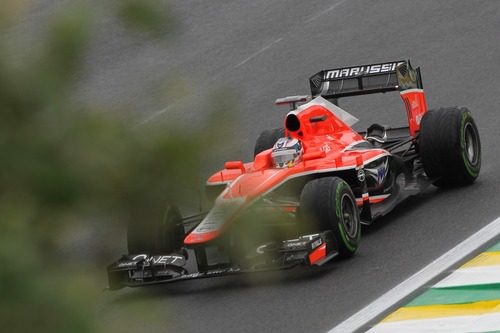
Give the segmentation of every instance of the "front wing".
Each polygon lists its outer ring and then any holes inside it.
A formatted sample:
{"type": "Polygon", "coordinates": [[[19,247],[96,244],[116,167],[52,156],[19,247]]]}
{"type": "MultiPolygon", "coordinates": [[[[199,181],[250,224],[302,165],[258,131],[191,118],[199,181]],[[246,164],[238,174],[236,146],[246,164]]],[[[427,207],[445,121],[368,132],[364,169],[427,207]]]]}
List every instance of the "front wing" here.
{"type": "Polygon", "coordinates": [[[291,268],[301,264],[320,266],[337,256],[338,248],[332,231],[325,231],[318,234],[302,236],[296,239],[282,241],[280,245],[272,244],[266,244],[259,247],[259,252],[262,260],[255,261],[250,265],[240,265],[229,263],[203,267],[199,266],[194,255],[188,255],[189,251],[185,249],[179,253],[151,255],[147,254],[139,254],[125,255],[107,268],[108,275],[109,289],[114,290],[124,287],[133,287],[191,279],[204,278],[238,274],[291,268]],[[198,267],[193,272],[192,267],[198,267]]]}

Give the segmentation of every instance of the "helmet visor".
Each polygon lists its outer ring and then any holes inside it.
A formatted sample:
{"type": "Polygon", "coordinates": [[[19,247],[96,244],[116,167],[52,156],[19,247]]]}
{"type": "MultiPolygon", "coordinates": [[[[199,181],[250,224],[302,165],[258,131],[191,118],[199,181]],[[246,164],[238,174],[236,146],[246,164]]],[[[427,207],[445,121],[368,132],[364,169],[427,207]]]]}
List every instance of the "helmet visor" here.
{"type": "Polygon", "coordinates": [[[280,168],[292,167],[292,166],[296,165],[298,161],[299,153],[294,149],[283,149],[285,150],[275,151],[272,153],[272,157],[273,161],[275,167],[280,168]]]}

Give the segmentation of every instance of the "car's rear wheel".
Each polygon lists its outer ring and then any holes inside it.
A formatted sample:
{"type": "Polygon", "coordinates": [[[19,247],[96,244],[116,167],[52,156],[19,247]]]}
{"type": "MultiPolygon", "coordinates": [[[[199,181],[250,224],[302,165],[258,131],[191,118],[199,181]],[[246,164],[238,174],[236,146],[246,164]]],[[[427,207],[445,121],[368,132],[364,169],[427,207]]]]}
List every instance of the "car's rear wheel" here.
{"type": "Polygon", "coordinates": [[[174,206],[167,206],[163,220],[159,221],[134,221],[129,224],[127,232],[127,241],[129,254],[138,254],[142,253],[155,254],[168,254],[179,250],[183,244],[184,228],[181,222],[181,216],[179,210],[174,206]]]}
{"type": "Polygon", "coordinates": [[[435,110],[429,110],[424,116],[421,123],[421,127],[418,140],[419,151],[424,169],[427,175],[432,178],[436,178],[435,185],[444,187],[459,186],[470,184],[475,181],[479,174],[481,166],[481,144],[478,130],[470,112],[467,108],[448,107],[435,110]]]}
{"type": "Polygon", "coordinates": [[[340,178],[336,177],[325,177],[309,181],[304,187],[301,193],[300,200],[300,214],[302,222],[315,229],[315,231],[332,230],[335,236],[339,249],[339,257],[349,257],[355,253],[359,244],[361,233],[361,228],[359,212],[353,192],[347,183],[340,178]]]}
{"type": "Polygon", "coordinates": [[[258,138],[255,145],[254,152],[254,157],[263,151],[272,148],[278,139],[285,136],[285,129],[283,128],[276,128],[274,129],[266,130],[261,133],[258,138]]]}

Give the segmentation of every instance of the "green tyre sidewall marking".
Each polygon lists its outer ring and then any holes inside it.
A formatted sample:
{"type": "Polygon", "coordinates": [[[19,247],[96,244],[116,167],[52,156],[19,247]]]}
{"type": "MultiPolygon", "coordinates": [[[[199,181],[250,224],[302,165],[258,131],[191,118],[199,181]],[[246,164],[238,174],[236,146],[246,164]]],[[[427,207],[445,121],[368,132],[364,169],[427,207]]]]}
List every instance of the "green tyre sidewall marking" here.
{"type": "MultiPolygon", "coordinates": [[[[473,167],[467,157],[466,147],[465,140],[465,126],[466,120],[470,119],[472,117],[471,116],[470,112],[464,112],[462,115],[461,119],[460,128],[460,142],[462,157],[466,170],[469,174],[469,175],[473,177],[477,177],[478,175],[478,170],[474,170],[473,167]]],[[[481,162],[480,148],[478,152],[477,151],[478,157],[478,159],[477,166],[479,166],[481,162]]]]}
{"type": "Polygon", "coordinates": [[[350,243],[349,239],[347,238],[345,230],[342,221],[341,223],[342,216],[341,199],[342,191],[346,185],[343,181],[337,185],[336,190],[336,214],[338,219],[338,223],[339,231],[342,241],[346,247],[349,251],[353,252],[356,250],[357,246],[350,243]]]}
{"type": "Polygon", "coordinates": [[[336,215],[339,220],[340,220],[342,216],[341,215],[342,211],[340,203],[340,198],[342,189],[344,188],[345,184],[346,183],[342,182],[337,185],[336,190],[335,200],[336,208],[336,215]]]}

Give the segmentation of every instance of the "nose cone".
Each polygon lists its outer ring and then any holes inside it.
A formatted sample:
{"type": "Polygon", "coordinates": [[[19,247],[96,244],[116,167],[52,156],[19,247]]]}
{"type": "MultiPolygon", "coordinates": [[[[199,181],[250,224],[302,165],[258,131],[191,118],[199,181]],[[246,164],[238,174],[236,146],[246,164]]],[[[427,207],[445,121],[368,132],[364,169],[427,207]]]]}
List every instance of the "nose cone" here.
{"type": "Polygon", "coordinates": [[[184,240],[184,244],[189,245],[199,244],[208,242],[216,238],[234,221],[241,209],[248,205],[261,195],[265,193],[273,187],[280,183],[289,173],[294,172],[290,169],[268,169],[260,171],[247,173],[240,176],[229,185],[217,199],[214,206],[207,216],[202,221],[184,240]]]}
{"type": "Polygon", "coordinates": [[[184,244],[187,245],[192,245],[205,243],[210,241],[218,237],[221,233],[219,230],[216,230],[212,232],[205,232],[201,233],[192,231],[184,240],[184,244]]]}
{"type": "Polygon", "coordinates": [[[191,245],[205,243],[218,237],[230,223],[234,218],[238,211],[243,207],[245,200],[242,198],[235,198],[231,199],[217,198],[215,205],[208,214],[202,221],[184,240],[184,244],[191,245]]]}

